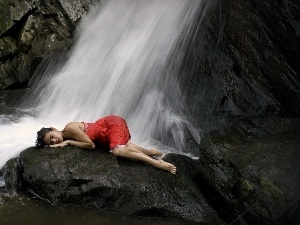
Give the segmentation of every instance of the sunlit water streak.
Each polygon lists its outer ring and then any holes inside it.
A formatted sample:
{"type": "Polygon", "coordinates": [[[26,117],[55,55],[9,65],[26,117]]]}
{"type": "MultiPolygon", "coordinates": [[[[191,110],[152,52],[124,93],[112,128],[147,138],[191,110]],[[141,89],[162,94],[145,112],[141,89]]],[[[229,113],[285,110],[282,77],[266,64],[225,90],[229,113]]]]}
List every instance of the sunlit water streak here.
{"type": "Polygon", "coordinates": [[[0,151],[0,168],[4,165],[7,160],[17,155],[26,148],[34,145],[37,130],[43,127],[55,126],[61,130],[68,121],[83,121],[92,122],[101,117],[111,114],[120,115],[127,120],[134,142],[147,147],[155,145],[165,151],[171,151],[182,154],[185,142],[184,129],[188,128],[198,143],[200,138],[195,128],[190,124],[185,116],[188,112],[182,99],[174,71],[168,69],[168,64],[172,55],[176,54],[175,49],[180,39],[184,39],[184,31],[194,19],[202,0],[110,0],[104,3],[96,13],[92,11],[80,26],[77,40],[70,54],[70,58],[59,72],[58,71],[48,83],[47,88],[40,89],[36,86],[35,95],[28,101],[39,102],[35,109],[37,113],[34,117],[27,116],[22,118],[17,122],[8,122],[6,117],[2,115],[0,129],[1,142],[0,151]]]}

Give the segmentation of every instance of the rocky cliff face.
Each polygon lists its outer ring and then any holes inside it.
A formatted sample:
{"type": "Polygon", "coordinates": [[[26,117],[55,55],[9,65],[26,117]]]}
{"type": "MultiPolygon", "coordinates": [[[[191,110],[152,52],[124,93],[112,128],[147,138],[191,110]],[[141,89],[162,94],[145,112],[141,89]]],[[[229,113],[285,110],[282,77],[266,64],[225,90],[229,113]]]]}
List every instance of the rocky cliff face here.
{"type": "Polygon", "coordinates": [[[199,17],[202,21],[195,28],[182,68],[181,77],[182,88],[195,122],[204,130],[220,127],[223,118],[227,116],[247,116],[268,115],[299,116],[300,110],[300,78],[299,74],[300,30],[299,19],[300,11],[298,2],[293,0],[282,1],[228,0],[217,1],[213,0],[205,4],[206,11],[204,18],[199,17]]]}
{"type": "Polygon", "coordinates": [[[26,1],[1,1],[0,6],[0,89],[24,87],[30,79],[39,63],[43,58],[44,54],[50,51],[57,50],[62,50],[71,46],[72,42],[72,35],[75,28],[76,24],[81,17],[86,14],[90,6],[101,1],[93,0],[74,0],[70,1],[60,0],[47,1],[31,0],[26,1]]]}
{"type": "Polygon", "coordinates": [[[205,6],[207,11],[205,16],[195,29],[194,36],[189,46],[182,68],[181,79],[183,91],[195,124],[202,129],[202,137],[200,147],[200,171],[213,196],[218,199],[216,205],[227,205],[227,215],[240,215],[232,218],[235,224],[299,224],[299,217],[295,213],[299,208],[299,181],[300,175],[297,165],[299,148],[300,84],[299,68],[300,38],[299,7],[298,2],[293,0],[276,1],[236,0],[230,1],[209,1],[205,6]]]}

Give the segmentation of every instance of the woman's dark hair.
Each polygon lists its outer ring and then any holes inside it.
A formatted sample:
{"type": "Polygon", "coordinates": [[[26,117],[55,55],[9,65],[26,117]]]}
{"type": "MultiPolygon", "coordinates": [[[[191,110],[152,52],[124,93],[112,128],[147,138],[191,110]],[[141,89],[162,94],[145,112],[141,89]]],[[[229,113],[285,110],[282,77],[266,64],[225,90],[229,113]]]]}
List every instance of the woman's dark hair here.
{"type": "Polygon", "coordinates": [[[35,147],[37,148],[41,148],[45,146],[46,145],[44,141],[45,135],[49,132],[53,130],[52,128],[43,128],[45,127],[41,128],[41,130],[37,132],[37,139],[35,143],[35,147]]]}

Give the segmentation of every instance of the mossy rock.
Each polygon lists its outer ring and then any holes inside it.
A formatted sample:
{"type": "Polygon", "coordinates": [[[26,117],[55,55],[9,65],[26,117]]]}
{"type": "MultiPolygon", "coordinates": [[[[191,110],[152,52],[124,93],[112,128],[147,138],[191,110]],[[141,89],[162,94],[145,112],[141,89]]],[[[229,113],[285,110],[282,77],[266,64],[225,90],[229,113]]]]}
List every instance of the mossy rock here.
{"type": "MultiPolygon", "coordinates": [[[[256,127],[257,132],[252,133],[254,127],[247,126],[248,131],[251,130],[251,135],[245,129],[236,129],[237,127],[241,128],[245,121],[241,121],[234,129],[228,130],[226,134],[221,134],[217,131],[211,132],[202,138],[200,149],[200,155],[199,164],[202,175],[214,190],[216,195],[226,202],[227,206],[236,210],[237,216],[241,213],[244,214],[242,219],[246,220],[251,224],[279,224],[286,219],[290,213],[289,210],[297,205],[300,200],[300,169],[298,165],[300,160],[300,130],[296,129],[287,130],[287,126],[283,125],[288,123],[289,119],[281,119],[285,123],[281,124],[276,123],[281,120],[273,117],[274,124],[267,129],[271,130],[262,132],[262,128],[268,119],[261,118],[261,128],[256,127]],[[282,132],[279,131],[282,125],[282,132]],[[273,125],[274,129],[270,129],[273,125]]],[[[253,124],[258,121],[253,121],[253,124]]]]}

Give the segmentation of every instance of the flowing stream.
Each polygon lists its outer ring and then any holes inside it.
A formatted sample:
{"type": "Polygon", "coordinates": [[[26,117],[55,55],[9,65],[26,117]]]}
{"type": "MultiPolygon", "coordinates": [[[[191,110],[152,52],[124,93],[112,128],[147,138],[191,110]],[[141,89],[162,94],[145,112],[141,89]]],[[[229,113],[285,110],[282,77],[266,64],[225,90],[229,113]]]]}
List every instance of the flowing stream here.
{"type": "Polygon", "coordinates": [[[54,126],[61,130],[68,121],[81,121],[92,122],[106,115],[113,114],[122,116],[128,123],[133,142],[148,147],[157,147],[166,152],[184,153],[185,137],[184,133],[187,128],[198,143],[200,139],[198,132],[188,121],[186,108],[176,78],[176,66],[180,65],[180,50],[176,51],[180,42],[182,47],[189,29],[201,4],[201,0],[109,0],[102,3],[101,7],[95,7],[81,23],[78,28],[76,42],[70,52],[68,60],[58,71],[54,69],[43,74],[35,74],[36,78],[47,77],[34,83],[34,94],[26,98],[26,107],[19,110],[23,112],[35,112],[31,115],[14,118],[10,115],[0,115],[0,135],[1,139],[0,152],[0,168],[4,166],[7,160],[18,155],[24,149],[34,145],[37,131],[42,127],[54,126]],[[177,60],[172,60],[175,55],[177,60]]]}

